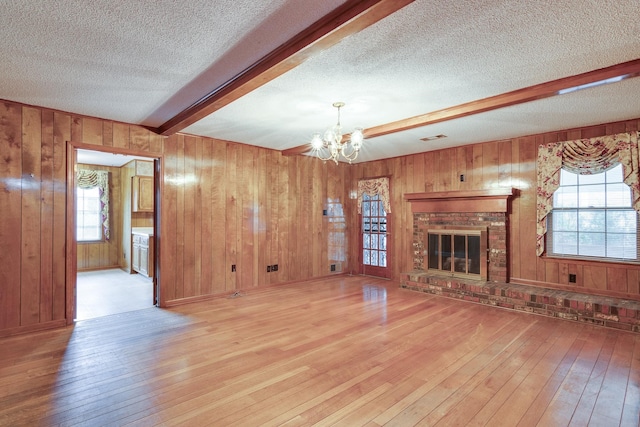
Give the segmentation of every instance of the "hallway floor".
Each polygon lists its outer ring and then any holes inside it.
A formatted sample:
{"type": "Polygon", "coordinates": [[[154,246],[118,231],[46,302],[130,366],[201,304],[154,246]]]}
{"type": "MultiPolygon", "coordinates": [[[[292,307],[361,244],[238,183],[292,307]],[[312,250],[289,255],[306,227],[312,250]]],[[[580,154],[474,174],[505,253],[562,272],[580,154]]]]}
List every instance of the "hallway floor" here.
{"type": "Polygon", "coordinates": [[[139,274],[129,274],[120,269],[111,269],[83,272],[77,272],[77,307],[76,320],[82,320],[153,307],[153,280],[139,274]]]}

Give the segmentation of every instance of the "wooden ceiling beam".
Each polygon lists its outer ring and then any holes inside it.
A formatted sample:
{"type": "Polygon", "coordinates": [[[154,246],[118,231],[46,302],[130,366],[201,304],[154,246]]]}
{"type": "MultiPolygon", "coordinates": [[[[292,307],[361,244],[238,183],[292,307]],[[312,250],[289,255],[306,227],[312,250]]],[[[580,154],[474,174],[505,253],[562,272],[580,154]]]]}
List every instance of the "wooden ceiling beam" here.
{"type": "MultiPolygon", "coordinates": [[[[455,119],[532,101],[562,94],[571,89],[593,84],[610,79],[618,78],[623,79],[640,76],[640,59],[630,61],[596,70],[543,83],[494,96],[477,100],[405,119],[365,129],[363,133],[366,138],[372,138],[455,119]]],[[[311,150],[310,144],[306,144],[282,151],[282,155],[289,156],[303,154],[311,150]]]]}
{"type": "Polygon", "coordinates": [[[361,31],[402,8],[415,0],[349,0],[249,67],[205,95],[201,99],[154,130],[165,137],[180,131],[192,124],[294,68],[312,56],[331,47],[350,35],[361,31]]]}

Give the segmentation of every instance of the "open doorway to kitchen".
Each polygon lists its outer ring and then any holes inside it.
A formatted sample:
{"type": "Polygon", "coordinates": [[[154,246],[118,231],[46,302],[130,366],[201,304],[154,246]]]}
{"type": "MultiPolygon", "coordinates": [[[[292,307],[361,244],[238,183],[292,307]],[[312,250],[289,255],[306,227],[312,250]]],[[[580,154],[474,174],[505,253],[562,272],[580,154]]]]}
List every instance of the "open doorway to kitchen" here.
{"type": "Polygon", "coordinates": [[[73,148],[73,209],[68,209],[73,218],[74,239],[75,295],[74,320],[82,320],[153,307],[157,302],[156,252],[155,248],[156,230],[155,178],[159,166],[157,158],[94,150],[86,148],[73,148]]]}

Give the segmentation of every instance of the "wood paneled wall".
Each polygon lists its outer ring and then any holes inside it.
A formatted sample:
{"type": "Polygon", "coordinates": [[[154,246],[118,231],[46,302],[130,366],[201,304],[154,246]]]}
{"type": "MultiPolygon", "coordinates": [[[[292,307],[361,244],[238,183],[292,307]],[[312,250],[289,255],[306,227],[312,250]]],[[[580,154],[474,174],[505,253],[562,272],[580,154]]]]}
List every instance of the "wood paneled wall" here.
{"type": "MultiPolygon", "coordinates": [[[[640,299],[639,277],[640,267],[632,264],[574,261],[564,259],[537,257],[535,252],[536,230],[536,166],[537,148],[539,144],[637,131],[640,125],[640,119],[494,142],[490,142],[354,165],[355,177],[351,190],[356,191],[357,179],[389,175],[391,179],[393,225],[392,278],[399,281],[400,272],[412,270],[412,217],[409,204],[401,198],[405,193],[420,192],[468,190],[479,190],[505,186],[517,189],[519,194],[513,199],[508,230],[511,250],[509,264],[509,274],[512,282],[564,289],[573,289],[591,293],[640,299]],[[577,283],[568,284],[568,273],[577,274],[577,283]],[[463,173],[466,177],[463,183],[459,178],[463,173]]],[[[350,245],[351,258],[357,257],[357,245],[350,245]]],[[[358,240],[357,229],[352,228],[351,241],[358,240]]]]}
{"type": "Polygon", "coordinates": [[[79,271],[86,270],[91,270],[120,267],[122,256],[121,247],[123,216],[122,197],[120,173],[120,168],[104,166],[78,164],[77,169],[101,170],[109,172],[110,210],[110,239],[100,242],[78,243],[77,248],[77,266],[79,271]]]}
{"type": "Polygon", "coordinates": [[[65,270],[66,164],[66,140],[70,139],[71,116],[37,108],[10,103],[0,103],[0,256],[3,266],[0,270],[0,329],[14,328],[65,319],[65,270]]]}
{"type": "MultiPolygon", "coordinates": [[[[352,169],[306,157],[284,157],[278,152],[235,143],[182,135],[165,138],[136,126],[2,101],[0,107],[0,256],[4,264],[0,272],[0,335],[64,324],[66,320],[65,244],[66,224],[66,166],[68,141],[129,151],[134,154],[162,157],[160,243],[161,282],[160,299],[163,305],[171,301],[194,299],[212,294],[330,275],[328,217],[322,215],[329,200],[344,204],[345,218],[351,218],[355,201],[348,198],[352,169]],[[278,263],[278,271],[267,273],[266,266],[278,263]]],[[[347,271],[352,268],[347,264],[342,266],[347,271]]]]}
{"type": "Polygon", "coordinates": [[[355,165],[324,163],[308,156],[284,157],[278,152],[236,143],[183,135],[164,138],[141,127],[8,102],[0,102],[0,260],[0,335],[65,323],[65,283],[66,183],[67,140],[162,158],[159,252],[161,267],[160,302],[164,305],[244,289],[329,275],[336,241],[343,241],[345,257],[341,271],[357,271],[359,230],[354,198],[358,178],[391,176],[393,228],[392,278],[397,281],[401,272],[411,269],[412,215],[403,195],[410,192],[486,189],[502,185],[520,190],[509,215],[509,231],[512,250],[509,265],[511,280],[543,286],[567,287],[567,273],[577,274],[577,287],[591,292],[639,297],[639,268],[632,264],[575,262],[535,257],[535,162],[538,143],[638,130],[639,120],[462,147],[355,165]],[[322,215],[329,203],[336,203],[345,212],[345,239],[335,238],[330,232],[334,218],[322,215]],[[267,273],[266,266],[278,264],[278,271],[267,273]],[[457,178],[464,173],[464,183],[457,178]]]}
{"type": "Polygon", "coordinates": [[[170,301],[328,275],[330,271],[328,219],[322,215],[329,199],[344,201],[348,184],[348,169],[319,161],[306,156],[284,157],[278,152],[240,144],[177,134],[165,140],[164,186],[162,200],[161,244],[162,282],[175,285],[161,287],[161,301],[170,301]],[[267,273],[267,266],[276,264],[279,270],[267,273]]]}

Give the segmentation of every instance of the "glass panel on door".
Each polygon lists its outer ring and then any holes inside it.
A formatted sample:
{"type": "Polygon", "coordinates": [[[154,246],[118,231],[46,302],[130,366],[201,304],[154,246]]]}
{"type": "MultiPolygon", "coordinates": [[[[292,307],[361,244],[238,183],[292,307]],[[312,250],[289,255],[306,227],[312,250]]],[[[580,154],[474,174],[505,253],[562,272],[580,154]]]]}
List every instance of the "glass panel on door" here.
{"type": "Polygon", "coordinates": [[[385,277],[389,277],[386,270],[388,266],[387,245],[388,241],[387,236],[387,232],[388,218],[379,195],[371,196],[364,194],[362,204],[362,254],[363,270],[364,274],[368,274],[385,277]]]}

